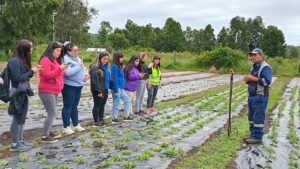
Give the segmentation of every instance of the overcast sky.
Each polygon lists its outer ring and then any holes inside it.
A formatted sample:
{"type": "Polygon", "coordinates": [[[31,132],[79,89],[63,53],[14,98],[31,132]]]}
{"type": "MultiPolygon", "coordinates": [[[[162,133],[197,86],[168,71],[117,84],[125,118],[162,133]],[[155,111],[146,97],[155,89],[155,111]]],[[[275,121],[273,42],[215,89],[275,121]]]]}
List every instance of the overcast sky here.
{"type": "Polygon", "coordinates": [[[257,16],[262,16],[265,26],[274,25],[283,31],[285,38],[287,44],[300,46],[300,0],[220,0],[89,0],[89,6],[93,7],[99,10],[98,16],[94,18],[90,24],[91,27],[89,32],[93,33],[97,33],[100,26],[100,21],[109,21],[113,28],[124,28],[127,20],[130,19],[139,25],[145,25],[152,22],[153,27],[163,27],[165,22],[168,17],[171,17],[180,22],[183,30],[188,26],[190,26],[194,29],[204,28],[207,24],[211,24],[215,30],[214,32],[216,36],[222,27],[222,26],[229,27],[230,19],[236,16],[242,16],[246,18],[253,18],[257,16]]]}

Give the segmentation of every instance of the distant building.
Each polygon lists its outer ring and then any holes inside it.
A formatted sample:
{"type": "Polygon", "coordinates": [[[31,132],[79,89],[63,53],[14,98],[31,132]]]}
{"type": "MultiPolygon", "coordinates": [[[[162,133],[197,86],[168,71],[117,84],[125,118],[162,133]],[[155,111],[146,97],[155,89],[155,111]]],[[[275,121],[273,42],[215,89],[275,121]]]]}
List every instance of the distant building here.
{"type": "Polygon", "coordinates": [[[95,52],[99,53],[107,50],[105,49],[107,48],[87,48],[86,52],[95,52]]]}

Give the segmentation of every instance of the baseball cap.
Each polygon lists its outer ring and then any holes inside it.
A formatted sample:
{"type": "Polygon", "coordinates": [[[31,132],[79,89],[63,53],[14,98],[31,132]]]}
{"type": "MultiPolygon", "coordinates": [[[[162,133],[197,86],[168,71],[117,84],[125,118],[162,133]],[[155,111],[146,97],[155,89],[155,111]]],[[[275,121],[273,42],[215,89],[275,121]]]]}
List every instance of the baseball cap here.
{"type": "Polygon", "coordinates": [[[251,54],[258,54],[256,53],[263,55],[263,51],[261,49],[257,48],[254,49],[250,52],[248,53],[251,54]]]}

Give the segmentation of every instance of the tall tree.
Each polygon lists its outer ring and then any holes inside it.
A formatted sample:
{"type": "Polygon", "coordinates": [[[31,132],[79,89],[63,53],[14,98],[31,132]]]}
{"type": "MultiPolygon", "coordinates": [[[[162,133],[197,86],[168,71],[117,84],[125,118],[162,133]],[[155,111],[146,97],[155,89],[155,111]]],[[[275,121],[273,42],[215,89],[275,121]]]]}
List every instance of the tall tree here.
{"type": "Polygon", "coordinates": [[[299,58],[299,51],[297,47],[293,46],[292,45],[288,51],[288,56],[287,54],[288,58],[299,58]]]}
{"type": "Polygon", "coordinates": [[[252,36],[249,42],[249,49],[250,51],[254,49],[259,47],[261,38],[265,29],[262,17],[260,16],[258,16],[252,20],[250,17],[247,21],[248,26],[252,36]]]}
{"type": "Polygon", "coordinates": [[[63,0],[42,0],[44,1],[30,0],[23,1],[17,0],[11,0],[7,1],[1,1],[0,26],[0,50],[4,50],[8,57],[9,52],[16,44],[20,39],[29,39],[35,43],[39,43],[44,42],[52,31],[52,12],[58,10],[62,6],[63,0]]]}
{"type": "Polygon", "coordinates": [[[164,32],[161,28],[157,27],[156,28],[155,27],[153,31],[154,35],[154,38],[153,43],[151,47],[155,49],[157,51],[163,51],[164,49],[164,32]]]}
{"type": "Polygon", "coordinates": [[[88,4],[87,1],[79,0],[65,0],[63,6],[62,10],[57,11],[57,15],[55,18],[55,31],[56,39],[63,42],[68,40],[69,41],[75,42],[77,44],[85,46],[87,45],[87,41],[91,41],[91,39],[88,32],[89,28],[88,22],[92,19],[93,16],[97,15],[98,11],[96,9],[92,8],[88,8],[88,4]]]}
{"type": "Polygon", "coordinates": [[[139,34],[138,45],[142,46],[143,47],[151,47],[154,40],[154,35],[153,31],[152,24],[148,24],[145,26],[141,26],[139,30],[139,34]]]}
{"type": "Polygon", "coordinates": [[[118,50],[122,49],[126,49],[129,45],[129,41],[126,38],[123,30],[116,28],[113,33],[108,36],[108,39],[112,45],[113,49],[118,50]]]}
{"type": "Polygon", "coordinates": [[[271,57],[281,56],[284,57],[286,52],[286,49],[285,38],[281,30],[280,30],[275,26],[268,26],[266,30],[265,30],[261,40],[261,47],[268,56],[271,57]]]}
{"type": "Polygon", "coordinates": [[[100,28],[98,32],[99,33],[98,40],[97,40],[99,43],[101,47],[107,47],[108,35],[113,32],[111,31],[113,30],[109,22],[107,21],[102,21],[100,25],[100,28]]]}
{"type": "Polygon", "coordinates": [[[216,39],[214,34],[214,30],[210,24],[209,24],[205,27],[204,32],[204,36],[202,42],[202,50],[205,51],[209,51],[215,48],[216,43],[216,39]]]}
{"type": "Polygon", "coordinates": [[[139,37],[138,38],[139,32],[139,26],[131,20],[129,19],[128,19],[125,25],[126,32],[125,35],[129,42],[130,46],[132,46],[137,45],[139,37]]]}
{"type": "Polygon", "coordinates": [[[230,29],[227,28],[227,29],[224,27],[222,27],[222,28],[218,35],[217,40],[217,44],[222,47],[226,47],[229,46],[230,42],[229,41],[230,36],[229,38],[230,29]]]}
{"type": "Polygon", "coordinates": [[[185,47],[187,51],[191,51],[192,49],[192,42],[194,39],[194,38],[192,29],[189,25],[184,32],[185,40],[185,47]]]}
{"type": "Polygon", "coordinates": [[[231,29],[230,36],[230,47],[237,50],[240,50],[246,53],[247,52],[249,51],[248,47],[248,43],[251,37],[251,33],[246,22],[244,17],[241,17],[237,16],[233,18],[232,19],[230,22],[230,31],[231,29]]]}
{"type": "Polygon", "coordinates": [[[165,23],[165,24],[163,28],[165,39],[164,37],[165,43],[164,49],[166,52],[181,51],[184,49],[184,43],[185,41],[183,31],[182,31],[180,23],[176,21],[172,18],[168,18],[165,23]]]}

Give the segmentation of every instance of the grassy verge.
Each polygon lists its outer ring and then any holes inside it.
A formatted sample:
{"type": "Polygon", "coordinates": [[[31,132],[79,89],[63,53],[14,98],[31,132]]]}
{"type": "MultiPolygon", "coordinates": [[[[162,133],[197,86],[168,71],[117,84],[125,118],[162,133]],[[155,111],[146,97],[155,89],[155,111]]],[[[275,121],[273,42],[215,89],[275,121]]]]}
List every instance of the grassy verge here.
{"type": "MultiPolygon", "coordinates": [[[[229,140],[227,136],[227,131],[224,127],[221,131],[220,134],[199,148],[197,152],[189,156],[185,157],[178,157],[182,158],[175,163],[174,168],[182,169],[189,168],[205,168],[209,169],[218,168],[225,168],[230,163],[234,156],[236,152],[240,147],[244,137],[249,134],[248,127],[247,113],[241,117],[234,119],[232,122],[232,126],[238,130],[238,134],[233,133],[231,138],[229,140]]],[[[290,78],[279,78],[273,85],[270,93],[270,97],[268,106],[267,110],[268,114],[276,106],[278,101],[280,101],[282,93],[284,89],[286,84],[289,82],[290,78]]]]}

